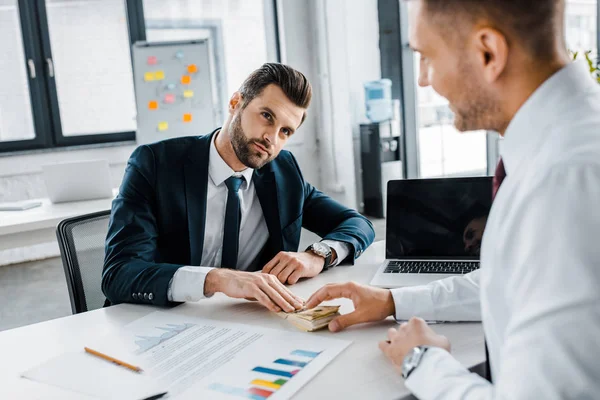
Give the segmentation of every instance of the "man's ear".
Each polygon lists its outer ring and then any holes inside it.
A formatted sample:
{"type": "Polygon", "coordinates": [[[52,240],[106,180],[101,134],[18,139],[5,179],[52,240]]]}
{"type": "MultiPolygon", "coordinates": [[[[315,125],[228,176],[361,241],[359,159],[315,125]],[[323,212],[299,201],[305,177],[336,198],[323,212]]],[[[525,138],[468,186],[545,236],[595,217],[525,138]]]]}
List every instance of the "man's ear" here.
{"type": "Polygon", "coordinates": [[[483,28],[477,31],[475,38],[475,45],[480,55],[479,59],[484,72],[484,77],[488,83],[495,82],[504,71],[508,62],[508,51],[509,49],[507,40],[504,34],[493,28],[483,28]]]}
{"type": "Polygon", "coordinates": [[[232,114],[236,112],[241,106],[243,102],[243,100],[242,96],[240,92],[236,91],[232,96],[229,101],[229,105],[228,109],[230,114],[232,114]]]}

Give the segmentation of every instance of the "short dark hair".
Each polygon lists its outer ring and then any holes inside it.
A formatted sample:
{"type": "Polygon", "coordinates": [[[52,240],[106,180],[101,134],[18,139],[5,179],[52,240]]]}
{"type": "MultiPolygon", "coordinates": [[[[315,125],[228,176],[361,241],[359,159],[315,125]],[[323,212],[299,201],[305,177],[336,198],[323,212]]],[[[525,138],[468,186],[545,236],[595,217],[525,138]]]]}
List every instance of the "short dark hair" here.
{"type": "MultiPolygon", "coordinates": [[[[554,51],[556,47],[557,39],[562,40],[563,34],[563,24],[565,4],[564,0],[422,0],[425,6],[425,10],[435,17],[457,19],[461,17],[468,17],[474,24],[483,19],[491,23],[491,27],[503,33],[509,41],[517,40],[537,58],[544,59],[554,56],[554,51]]],[[[459,27],[464,25],[464,20],[450,23],[446,20],[447,28],[455,30],[459,27]]]]}
{"type": "Polygon", "coordinates": [[[266,63],[249,75],[240,87],[239,91],[243,99],[243,109],[256,97],[259,96],[268,85],[274,84],[280,87],[289,100],[299,107],[306,109],[309,107],[312,96],[312,87],[305,75],[298,71],[286,65],[278,63],[266,63]]]}

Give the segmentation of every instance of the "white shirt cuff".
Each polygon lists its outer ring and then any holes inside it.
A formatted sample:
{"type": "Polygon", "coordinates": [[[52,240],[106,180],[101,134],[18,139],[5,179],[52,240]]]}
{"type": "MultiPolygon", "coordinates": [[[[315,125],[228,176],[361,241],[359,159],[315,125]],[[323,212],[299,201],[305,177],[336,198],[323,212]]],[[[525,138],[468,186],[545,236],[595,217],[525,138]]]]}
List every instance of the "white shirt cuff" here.
{"type": "Polygon", "coordinates": [[[449,353],[443,349],[435,347],[431,347],[423,356],[419,364],[406,380],[405,385],[418,399],[463,398],[472,396],[474,398],[488,398],[481,392],[491,388],[490,383],[483,378],[476,374],[472,373],[459,362],[449,353]]]}
{"type": "Polygon", "coordinates": [[[427,285],[425,286],[405,287],[401,288],[391,289],[391,293],[393,297],[395,305],[395,316],[396,320],[407,320],[414,316],[422,318],[426,320],[435,320],[434,312],[435,313],[432,297],[432,291],[431,286],[427,285]]]}
{"type": "Polygon", "coordinates": [[[339,265],[349,254],[351,249],[348,243],[331,240],[323,240],[322,242],[326,244],[335,250],[337,256],[336,260],[332,263],[331,267],[339,265]]]}
{"type": "Polygon", "coordinates": [[[169,300],[175,302],[198,301],[212,296],[204,296],[204,289],[205,281],[207,274],[214,268],[208,267],[186,266],[178,269],[175,273],[170,283],[167,295],[169,300]]]}

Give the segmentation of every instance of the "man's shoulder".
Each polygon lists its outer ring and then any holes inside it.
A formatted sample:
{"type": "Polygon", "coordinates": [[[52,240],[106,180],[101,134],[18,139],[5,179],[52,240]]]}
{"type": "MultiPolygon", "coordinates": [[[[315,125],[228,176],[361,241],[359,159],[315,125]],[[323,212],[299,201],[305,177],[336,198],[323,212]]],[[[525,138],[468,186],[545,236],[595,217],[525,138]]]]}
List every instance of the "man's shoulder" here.
{"type": "Polygon", "coordinates": [[[189,136],[163,140],[152,143],[139,146],[133,153],[132,158],[143,162],[149,158],[158,164],[178,164],[187,160],[190,155],[203,149],[207,149],[210,144],[210,138],[212,134],[200,136],[189,136]]]}

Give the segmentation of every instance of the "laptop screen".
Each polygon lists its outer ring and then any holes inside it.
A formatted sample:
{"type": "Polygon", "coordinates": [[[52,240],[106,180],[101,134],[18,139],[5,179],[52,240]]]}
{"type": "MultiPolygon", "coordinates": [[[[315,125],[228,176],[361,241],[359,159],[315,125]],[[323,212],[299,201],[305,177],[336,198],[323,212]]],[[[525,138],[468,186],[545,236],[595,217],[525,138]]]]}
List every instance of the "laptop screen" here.
{"type": "Polygon", "coordinates": [[[479,260],[481,240],[491,206],[492,177],[477,177],[472,178],[421,179],[415,180],[397,180],[388,182],[386,234],[386,259],[400,258],[423,259],[479,260]]]}

